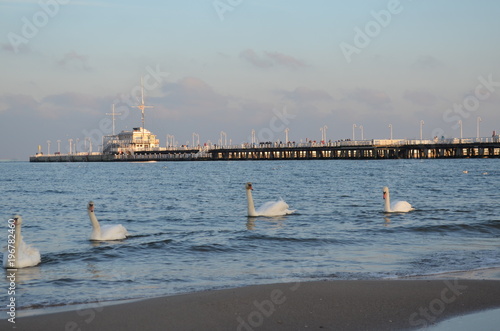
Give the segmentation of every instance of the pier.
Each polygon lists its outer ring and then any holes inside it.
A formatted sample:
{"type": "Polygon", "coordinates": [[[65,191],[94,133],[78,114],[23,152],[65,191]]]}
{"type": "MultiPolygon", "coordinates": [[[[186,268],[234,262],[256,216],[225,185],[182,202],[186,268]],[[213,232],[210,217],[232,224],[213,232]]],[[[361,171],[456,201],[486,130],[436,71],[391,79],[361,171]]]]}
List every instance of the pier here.
{"type": "Polygon", "coordinates": [[[29,158],[30,162],[144,162],[167,161],[228,161],[271,160],[314,160],[323,159],[362,160],[375,159],[432,159],[455,158],[500,158],[500,136],[494,131],[491,138],[479,138],[479,116],[477,124],[477,138],[461,138],[440,139],[422,140],[422,128],[424,121],[420,121],[420,140],[402,139],[392,139],[392,124],[388,125],[391,129],[391,139],[354,140],[356,123],[353,127],[353,140],[326,141],[327,126],[322,127],[322,142],[309,141],[297,143],[288,141],[288,129],[285,129],[286,142],[276,142],[256,143],[255,130],[252,130],[252,143],[243,143],[239,145],[227,146],[227,135],[222,130],[218,146],[207,143],[200,145],[199,134],[193,133],[193,146],[184,145],[177,148],[172,135],[167,135],[166,147],[161,147],[157,136],[145,128],[145,109],[154,107],[145,105],[143,81],[141,77],[141,103],[134,107],[141,110],[141,126],[115,134],[115,109],[113,104],[112,112],[106,114],[112,116],[112,135],[102,136],[101,154],[92,152],[92,142],[89,137],[82,140],[89,143],[88,152],[71,152],[77,150],[77,146],[72,147],[73,139],[69,139],[69,154],[61,154],[58,140],[58,153],[50,154],[50,141],[48,141],[47,155],[43,154],[39,145],[37,154],[29,158]],[[196,135],[199,143],[195,145],[196,135]]]}
{"type": "Polygon", "coordinates": [[[217,146],[193,148],[156,148],[149,150],[136,151],[128,154],[85,153],[50,155],[38,154],[30,157],[30,162],[137,162],[160,161],[212,161],[231,160],[235,161],[258,160],[303,160],[336,159],[350,160],[363,159],[433,159],[456,158],[500,158],[500,139],[496,136],[491,138],[450,139],[438,140],[382,140],[344,141],[321,143],[314,142],[293,144],[295,143],[288,143],[243,144],[234,146],[217,146]]]}

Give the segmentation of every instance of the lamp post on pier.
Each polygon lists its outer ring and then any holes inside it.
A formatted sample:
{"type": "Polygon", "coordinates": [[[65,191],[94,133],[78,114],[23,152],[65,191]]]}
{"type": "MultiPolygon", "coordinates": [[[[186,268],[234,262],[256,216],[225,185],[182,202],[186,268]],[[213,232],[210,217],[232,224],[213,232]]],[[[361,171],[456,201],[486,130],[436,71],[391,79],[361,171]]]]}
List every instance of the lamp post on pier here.
{"type": "Polygon", "coordinates": [[[220,145],[225,146],[227,146],[227,134],[223,131],[221,131],[220,134],[220,145]],[[224,141],[223,139],[224,136],[224,141]]]}
{"type": "Polygon", "coordinates": [[[195,133],[193,133],[192,136],[192,145],[193,147],[198,146],[200,145],[200,138],[199,134],[195,133]],[[197,145],[195,143],[195,136],[197,139],[197,145]]]}
{"type": "Polygon", "coordinates": [[[420,140],[424,139],[423,138],[423,126],[425,123],[422,119],[420,122],[420,140]]]}
{"type": "Polygon", "coordinates": [[[325,144],[326,142],[326,132],[328,128],[326,125],[321,128],[320,127],[320,131],[322,132],[322,140],[325,144]]]}
{"type": "Polygon", "coordinates": [[[462,120],[459,120],[458,123],[460,126],[460,142],[462,142],[463,136],[463,124],[462,120]]]}
{"type": "Polygon", "coordinates": [[[481,116],[480,118],[478,115],[477,120],[477,139],[481,138],[480,137],[480,122],[482,122],[481,116]]]}
{"type": "Polygon", "coordinates": [[[88,138],[85,139],[88,140],[89,144],[89,151],[88,149],[89,154],[92,154],[92,140],[89,136],[88,138]]]}

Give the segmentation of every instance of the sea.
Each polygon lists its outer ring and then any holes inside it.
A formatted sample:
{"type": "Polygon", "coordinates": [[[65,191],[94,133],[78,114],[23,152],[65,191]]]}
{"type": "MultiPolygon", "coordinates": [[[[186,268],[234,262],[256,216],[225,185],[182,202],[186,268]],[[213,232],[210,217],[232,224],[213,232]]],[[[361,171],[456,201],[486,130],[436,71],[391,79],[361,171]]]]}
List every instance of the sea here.
{"type": "MultiPolygon", "coordinates": [[[[25,242],[41,252],[41,264],[16,271],[15,296],[18,312],[99,302],[103,303],[249,285],[317,280],[401,278],[500,267],[500,163],[494,159],[446,159],[442,160],[367,160],[222,161],[121,163],[52,163],[0,162],[0,204],[2,240],[7,244],[8,218],[17,213],[23,217],[22,234],[25,242]],[[282,198],[296,212],[282,217],[247,217],[246,182],[253,182],[255,206],[282,198]],[[130,233],[125,240],[96,242],[89,240],[92,227],[85,207],[90,200],[94,201],[96,216],[101,224],[122,224],[130,233]],[[416,209],[408,213],[383,213],[382,190],[384,186],[390,187],[391,201],[406,200],[416,209]]],[[[5,270],[0,285],[0,309],[7,310],[9,281],[5,270]]]]}

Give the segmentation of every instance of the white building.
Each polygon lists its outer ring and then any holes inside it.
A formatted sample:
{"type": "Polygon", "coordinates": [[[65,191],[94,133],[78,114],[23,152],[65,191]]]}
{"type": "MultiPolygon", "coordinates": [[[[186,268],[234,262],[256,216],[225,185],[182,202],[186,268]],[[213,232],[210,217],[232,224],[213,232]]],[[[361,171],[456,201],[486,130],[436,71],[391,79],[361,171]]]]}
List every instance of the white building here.
{"type": "Polygon", "coordinates": [[[149,130],[138,127],[133,129],[133,131],[123,131],[116,135],[103,136],[103,154],[126,154],[131,155],[139,151],[151,151],[160,150],[159,141],[154,134],[152,134],[149,130]]]}

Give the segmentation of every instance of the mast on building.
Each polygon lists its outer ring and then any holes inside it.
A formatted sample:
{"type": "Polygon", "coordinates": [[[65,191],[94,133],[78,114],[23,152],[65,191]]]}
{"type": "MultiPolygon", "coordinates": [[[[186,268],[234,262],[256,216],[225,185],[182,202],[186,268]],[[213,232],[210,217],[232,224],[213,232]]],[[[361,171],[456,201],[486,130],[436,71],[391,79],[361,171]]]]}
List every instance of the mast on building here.
{"type": "Polygon", "coordinates": [[[143,83],[143,79],[141,76],[141,104],[135,107],[141,110],[142,124],[142,138],[144,141],[144,135],[145,123],[144,125],[145,119],[145,108],[153,108],[153,106],[146,106],[144,103],[144,92],[143,83]]]}
{"type": "Polygon", "coordinates": [[[121,113],[116,113],[115,110],[115,106],[113,103],[112,108],[112,112],[110,113],[106,113],[106,115],[108,115],[112,116],[112,135],[115,136],[115,116],[117,115],[121,115],[121,113]]]}

